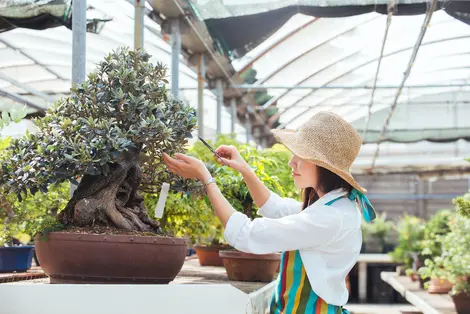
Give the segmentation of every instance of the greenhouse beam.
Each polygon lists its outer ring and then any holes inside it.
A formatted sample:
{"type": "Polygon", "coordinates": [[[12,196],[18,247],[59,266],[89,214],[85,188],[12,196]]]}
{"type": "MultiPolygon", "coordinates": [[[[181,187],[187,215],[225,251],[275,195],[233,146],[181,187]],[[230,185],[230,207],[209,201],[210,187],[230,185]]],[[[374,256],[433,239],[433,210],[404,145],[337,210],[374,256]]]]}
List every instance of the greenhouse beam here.
{"type": "Polygon", "coordinates": [[[171,88],[172,94],[177,98],[179,94],[179,67],[181,48],[181,43],[180,22],[178,19],[173,19],[171,22],[171,53],[172,57],[171,78],[171,88]]]}
{"type": "Polygon", "coordinates": [[[135,0],[134,3],[135,10],[134,23],[134,48],[137,49],[142,48],[144,44],[144,18],[145,4],[145,0],[135,0]]]}
{"type": "Polygon", "coordinates": [[[0,90],[0,96],[8,98],[19,103],[25,104],[27,106],[31,108],[37,109],[39,111],[44,112],[46,109],[30,101],[15,93],[3,91],[4,90],[0,90]]]}
{"type": "Polygon", "coordinates": [[[221,118],[222,108],[224,104],[224,99],[223,92],[224,94],[223,86],[223,82],[220,78],[216,80],[216,90],[217,102],[216,123],[216,133],[217,135],[221,134],[221,118]]]}
{"type": "MultiPolygon", "coordinates": [[[[233,85],[232,87],[235,89],[239,89],[252,91],[256,91],[270,89],[305,89],[309,90],[326,89],[375,89],[397,89],[401,87],[398,85],[378,85],[374,87],[373,85],[294,85],[270,85],[266,84],[262,85],[250,84],[233,85]]],[[[428,84],[426,85],[407,85],[402,87],[405,89],[417,89],[421,88],[425,89],[432,88],[460,87],[470,87],[470,84],[428,84]]]]}
{"type": "Polygon", "coordinates": [[[204,97],[205,79],[206,75],[205,64],[205,59],[204,54],[200,53],[202,54],[198,54],[198,63],[197,67],[198,75],[198,109],[197,113],[199,129],[198,127],[198,137],[204,138],[204,97]]]}
{"type": "MultiPolygon", "coordinates": [[[[72,86],[83,83],[86,75],[86,20],[87,0],[81,1],[72,1],[72,35],[73,39],[72,50],[72,86]]],[[[72,197],[77,187],[77,186],[71,183],[70,186],[70,197],[72,197]]]]}
{"type": "Polygon", "coordinates": [[[81,1],[73,1],[72,6],[72,12],[73,16],[72,23],[72,35],[73,39],[72,52],[72,85],[81,84],[85,80],[86,70],[86,4],[86,0],[81,1]]]}
{"type": "Polygon", "coordinates": [[[372,106],[373,106],[377,83],[382,60],[384,55],[384,51],[388,35],[392,20],[393,13],[395,8],[395,0],[390,0],[388,4],[387,11],[388,9],[387,15],[386,26],[384,35],[382,43],[379,57],[376,69],[373,86],[374,86],[372,90],[370,99],[368,107],[368,114],[366,117],[365,125],[363,134],[363,138],[366,138],[372,114],[372,106]]]}
{"type": "Polygon", "coordinates": [[[372,172],[375,166],[378,157],[380,152],[380,145],[383,140],[384,136],[387,131],[389,123],[398,104],[398,100],[401,95],[402,91],[409,76],[411,72],[412,66],[414,65],[418,52],[430,23],[433,14],[437,6],[438,0],[433,0],[426,15],[421,29],[411,55],[406,71],[405,71],[401,82],[397,89],[393,103],[390,108],[390,111],[384,123],[381,133],[377,142],[377,147],[371,163],[370,171],[372,172]]]}
{"type": "Polygon", "coordinates": [[[246,120],[246,144],[249,144],[251,139],[250,136],[252,131],[252,127],[250,118],[249,113],[247,113],[245,114],[246,120]]]}

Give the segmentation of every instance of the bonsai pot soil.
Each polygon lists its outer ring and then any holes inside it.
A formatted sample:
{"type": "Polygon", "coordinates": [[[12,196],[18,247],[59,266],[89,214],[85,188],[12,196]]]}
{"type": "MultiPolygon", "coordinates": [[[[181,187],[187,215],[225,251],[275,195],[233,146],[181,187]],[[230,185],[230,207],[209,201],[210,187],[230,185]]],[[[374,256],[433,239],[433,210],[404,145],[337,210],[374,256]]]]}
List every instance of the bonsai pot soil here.
{"type": "Polygon", "coordinates": [[[167,237],[134,235],[140,233],[109,229],[120,235],[98,233],[106,229],[100,228],[96,230],[98,234],[88,233],[91,229],[78,229],[74,228],[63,232],[51,232],[42,236],[38,235],[35,239],[37,256],[43,270],[50,278],[50,282],[54,284],[58,283],[133,284],[167,284],[175,278],[181,269],[185,260],[187,245],[187,239],[167,237]],[[75,232],[83,230],[82,234],[75,232]]]}

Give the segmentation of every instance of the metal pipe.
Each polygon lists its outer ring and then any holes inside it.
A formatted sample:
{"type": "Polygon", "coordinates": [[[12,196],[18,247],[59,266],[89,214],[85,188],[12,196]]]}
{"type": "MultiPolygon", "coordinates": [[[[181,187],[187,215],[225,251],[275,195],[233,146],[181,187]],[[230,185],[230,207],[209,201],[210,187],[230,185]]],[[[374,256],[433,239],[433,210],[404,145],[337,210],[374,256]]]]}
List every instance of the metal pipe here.
{"type": "Polygon", "coordinates": [[[260,79],[259,84],[262,84],[273,77],[280,72],[285,69],[298,60],[306,56],[313,51],[323,46],[328,44],[332,41],[340,37],[358,29],[359,28],[377,19],[382,18],[379,16],[375,16],[371,18],[364,21],[359,24],[352,27],[338,34],[335,34],[333,37],[329,38],[322,42],[308,49],[302,53],[291,59],[286,62],[267,75],[261,80],[260,79]]]}
{"type": "Polygon", "coordinates": [[[246,144],[249,144],[251,140],[251,134],[252,130],[251,119],[249,113],[246,113],[245,116],[246,124],[245,122],[246,132],[246,144]]]}
{"type": "Polygon", "coordinates": [[[380,144],[382,141],[387,130],[390,121],[397,106],[398,100],[400,96],[405,83],[411,72],[411,69],[415,61],[418,52],[425,34],[429,25],[432,16],[437,6],[438,0],[432,0],[431,5],[425,17],[422,27],[411,56],[406,70],[404,74],[403,78],[398,88],[392,105],[391,106],[390,111],[386,119],[384,124],[380,135],[377,142],[377,148],[372,160],[370,171],[372,172],[373,170],[380,151],[380,144]]]}
{"type": "MultiPolygon", "coordinates": [[[[378,60],[378,58],[374,58],[364,62],[345,72],[340,75],[335,77],[324,84],[320,87],[327,86],[342,78],[343,78],[357,70],[362,68],[378,60]]],[[[422,44],[424,46],[450,41],[462,39],[470,38],[467,34],[463,36],[460,36],[449,38],[440,39],[432,41],[427,42],[422,44]]],[[[306,98],[310,96],[318,90],[316,88],[303,96],[290,106],[285,109],[284,111],[280,112],[281,115],[287,111],[295,107],[300,103],[306,98]]],[[[406,47],[391,52],[386,54],[384,57],[389,57],[409,50],[414,47],[406,47]]],[[[452,55],[454,54],[449,54],[452,55]]]]}
{"type": "MultiPolygon", "coordinates": [[[[206,36],[203,36],[190,18],[186,11],[182,6],[178,0],[173,0],[173,2],[178,8],[182,16],[184,16],[188,24],[203,44],[207,51],[210,55],[213,60],[217,65],[222,72],[226,79],[230,83],[231,87],[235,85],[235,81],[225,68],[224,66],[216,55],[212,48],[212,42],[210,43],[207,42],[206,36]]],[[[263,120],[255,111],[253,113],[257,120],[263,120]]],[[[269,128],[264,124],[265,129],[269,130],[269,128]]],[[[237,96],[244,96],[240,92],[237,96]]]]}
{"type": "Polygon", "coordinates": [[[350,54],[339,59],[335,60],[329,64],[315,72],[310,74],[305,78],[299,81],[298,81],[288,89],[277,96],[272,98],[266,103],[262,106],[258,108],[265,110],[275,103],[280,99],[285,96],[290,92],[297,86],[301,85],[311,79],[312,77],[321,73],[324,71],[334,67],[339,63],[355,55],[359,54],[359,51],[357,51],[350,54]]]}
{"type": "Polygon", "coordinates": [[[0,90],[0,96],[8,98],[15,101],[19,103],[25,104],[27,106],[35,109],[39,111],[44,112],[46,109],[22,97],[22,96],[15,93],[3,91],[4,90],[0,90]]]}
{"type": "Polygon", "coordinates": [[[85,79],[86,73],[86,6],[87,0],[82,0],[78,1],[72,1],[72,32],[73,40],[72,51],[72,84],[74,85],[83,83],[85,79]]]}
{"type": "Polygon", "coordinates": [[[217,109],[216,114],[216,134],[218,135],[222,133],[221,130],[221,125],[222,121],[221,117],[224,99],[223,92],[223,84],[222,79],[217,79],[216,82],[217,109]]]}
{"type": "Polygon", "coordinates": [[[43,92],[37,90],[33,88],[26,84],[20,82],[2,73],[0,73],[0,80],[6,81],[7,82],[28,92],[34,95],[42,98],[46,100],[46,101],[53,102],[53,98],[51,97],[47,94],[43,92]]]}
{"type": "MultiPolygon", "coordinates": [[[[444,101],[430,101],[408,102],[400,102],[399,105],[415,106],[432,105],[441,105],[466,104],[470,104],[470,100],[464,100],[455,102],[453,101],[448,100],[444,101]]],[[[300,105],[296,108],[316,108],[333,107],[337,106],[338,108],[349,107],[368,107],[370,103],[346,103],[324,103],[316,105],[300,105]]],[[[377,103],[376,101],[375,105],[389,105],[390,103],[383,102],[377,103]]]]}
{"type": "MultiPolygon", "coordinates": [[[[399,85],[378,85],[374,87],[373,85],[302,85],[298,86],[286,85],[260,85],[242,84],[233,86],[233,88],[238,89],[243,89],[252,91],[256,91],[270,89],[298,89],[303,90],[336,89],[348,89],[352,90],[357,89],[396,89],[400,87],[399,85]]],[[[430,84],[426,85],[410,85],[404,86],[401,88],[416,89],[421,88],[426,89],[430,88],[453,87],[465,87],[470,86],[470,84],[430,84]]]]}
{"type": "Polygon", "coordinates": [[[297,33],[306,28],[315,22],[319,20],[319,18],[313,17],[312,19],[299,26],[284,36],[280,38],[273,43],[268,47],[261,52],[250,60],[243,68],[239,70],[237,74],[239,75],[243,73],[249,68],[257,61],[268,53],[273,49],[278,46],[285,41],[290,38],[297,33]]]}
{"type": "Polygon", "coordinates": [[[237,102],[236,98],[232,98],[231,101],[231,131],[232,137],[235,137],[235,128],[237,116],[237,102]]]}
{"type": "Polygon", "coordinates": [[[204,92],[206,72],[205,65],[205,61],[204,54],[198,54],[198,63],[197,67],[198,75],[198,109],[197,113],[198,119],[198,133],[199,137],[204,138],[204,92]]]}
{"type": "Polygon", "coordinates": [[[171,44],[172,64],[171,73],[171,88],[172,94],[177,98],[179,94],[179,67],[181,48],[181,42],[180,23],[178,19],[171,20],[171,44]]]}
{"type": "MultiPolygon", "coordinates": [[[[72,35],[73,39],[72,52],[72,85],[77,85],[81,84],[85,81],[86,71],[86,4],[86,0],[72,1],[72,35]]],[[[72,197],[77,187],[76,185],[70,183],[70,197],[72,197]]]]}
{"type": "Polygon", "coordinates": [[[134,0],[135,13],[134,22],[134,47],[136,50],[143,47],[144,45],[144,26],[145,4],[145,0],[134,0]]]}
{"type": "Polygon", "coordinates": [[[380,54],[377,66],[373,84],[374,88],[372,90],[371,96],[368,108],[368,114],[366,118],[363,136],[364,142],[366,139],[367,133],[372,113],[372,109],[376,88],[379,73],[382,59],[383,59],[385,45],[387,40],[388,34],[390,27],[395,6],[395,0],[390,0],[388,7],[388,11],[385,32],[384,37],[382,43],[380,54]]]}

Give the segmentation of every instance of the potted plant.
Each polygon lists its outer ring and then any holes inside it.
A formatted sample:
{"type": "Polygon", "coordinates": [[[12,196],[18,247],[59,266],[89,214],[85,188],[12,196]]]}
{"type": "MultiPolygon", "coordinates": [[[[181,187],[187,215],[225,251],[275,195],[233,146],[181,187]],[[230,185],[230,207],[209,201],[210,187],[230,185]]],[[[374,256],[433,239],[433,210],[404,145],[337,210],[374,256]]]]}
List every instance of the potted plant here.
{"type": "Polygon", "coordinates": [[[36,251],[43,270],[50,276],[52,283],[167,283],[174,279],[184,263],[188,240],[164,235],[159,223],[149,217],[143,198],[139,192],[158,193],[164,182],[168,182],[173,190],[192,190],[191,181],[177,179],[166,170],[162,158],[163,151],[171,154],[182,152],[196,125],[196,115],[194,109],[173,97],[166,89],[166,69],[160,62],[155,66],[150,63],[150,55],[143,50],[132,51],[126,48],[120,48],[107,56],[87,78],[85,82],[73,88],[70,96],[59,101],[48,111],[45,117],[35,120],[38,132],[12,141],[10,147],[11,157],[3,161],[0,181],[8,193],[16,194],[20,201],[28,194],[47,193],[49,186],[69,181],[78,186],[70,200],[55,220],[44,224],[44,231],[35,238],[36,251]]]}
{"type": "Polygon", "coordinates": [[[389,254],[394,262],[402,264],[402,267],[399,267],[398,272],[400,276],[405,274],[414,280],[418,279],[413,268],[414,261],[413,254],[422,250],[420,241],[424,238],[424,221],[417,217],[406,214],[399,219],[398,223],[394,227],[398,235],[398,243],[394,250],[389,254]]]}
{"type": "MultiPolygon", "coordinates": [[[[31,267],[34,247],[28,244],[30,238],[24,233],[23,226],[16,221],[11,202],[5,196],[0,196],[0,272],[21,272],[25,271],[31,267]]],[[[11,110],[10,112],[4,111],[0,119],[0,130],[14,122],[18,123],[26,114],[25,107],[11,110]]],[[[0,141],[0,157],[6,157],[6,149],[10,143],[10,138],[2,138],[0,141]]]]}
{"type": "Polygon", "coordinates": [[[418,271],[422,279],[430,281],[425,284],[425,287],[429,293],[434,293],[438,294],[447,293],[452,289],[452,284],[445,277],[445,273],[442,264],[438,262],[442,254],[441,240],[442,236],[446,234],[450,231],[449,226],[449,220],[452,215],[451,210],[441,210],[431,217],[425,225],[424,230],[424,239],[421,241],[423,249],[421,254],[424,258],[424,267],[421,267],[418,271]]]}
{"type": "Polygon", "coordinates": [[[451,295],[455,305],[457,313],[470,313],[470,224],[470,220],[460,215],[456,215],[449,220],[450,232],[441,237],[442,252],[442,256],[437,259],[436,263],[443,266],[443,276],[449,280],[453,285],[451,295]]]}
{"type": "Polygon", "coordinates": [[[378,214],[374,221],[370,223],[363,223],[362,228],[363,233],[364,249],[365,253],[384,253],[386,245],[386,240],[393,227],[393,223],[391,221],[387,221],[386,213],[378,214]]]}
{"type": "MultiPolygon", "coordinates": [[[[230,280],[243,281],[261,281],[268,282],[274,279],[279,268],[281,253],[259,255],[241,252],[233,249],[231,250],[220,250],[219,254],[222,259],[230,280]]],[[[213,172],[214,176],[226,197],[236,210],[242,212],[252,219],[259,217],[257,214],[257,208],[241,175],[229,168],[215,165],[213,172]]],[[[271,165],[272,161],[268,158],[263,156],[261,152],[250,146],[232,142],[231,144],[236,146],[241,154],[254,170],[257,175],[268,188],[282,196],[285,196],[283,187],[280,185],[278,177],[269,175],[265,170],[267,165],[271,165]]],[[[287,167],[287,161],[284,166],[287,167]]]]}

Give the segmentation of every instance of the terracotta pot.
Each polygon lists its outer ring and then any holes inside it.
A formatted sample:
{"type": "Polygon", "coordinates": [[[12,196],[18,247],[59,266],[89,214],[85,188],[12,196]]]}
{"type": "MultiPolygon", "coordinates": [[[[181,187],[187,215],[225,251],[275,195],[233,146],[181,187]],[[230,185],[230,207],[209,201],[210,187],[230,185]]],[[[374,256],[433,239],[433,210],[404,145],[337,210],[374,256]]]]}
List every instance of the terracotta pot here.
{"type": "Polygon", "coordinates": [[[110,235],[81,234],[57,232],[47,233],[47,239],[40,239],[38,235],[35,240],[37,255],[43,270],[50,278],[50,283],[70,283],[149,284],[153,283],[160,284],[166,284],[173,280],[182,268],[186,256],[187,244],[187,239],[144,236],[110,235]]]}
{"type": "Polygon", "coordinates": [[[245,253],[237,251],[220,251],[219,254],[222,259],[229,279],[234,281],[267,282],[274,280],[280,263],[281,257],[281,253],[271,254],[267,254],[261,255],[245,253]]]}
{"type": "Polygon", "coordinates": [[[232,247],[229,245],[208,245],[210,246],[202,245],[195,245],[194,247],[201,266],[224,266],[223,262],[219,255],[219,250],[227,250],[232,247]]]}
{"type": "Polygon", "coordinates": [[[452,289],[453,285],[451,282],[446,279],[434,278],[436,279],[431,279],[429,282],[429,286],[427,291],[432,294],[447,294],[452,289]]]}
{"type": "Polygon", "coordinates": [[[466,314],[470,313],[470,295],[465,293],[462,293],[457,295],[453,295],[452,297],[456,310],[458,314],[466,314]]]}

